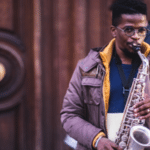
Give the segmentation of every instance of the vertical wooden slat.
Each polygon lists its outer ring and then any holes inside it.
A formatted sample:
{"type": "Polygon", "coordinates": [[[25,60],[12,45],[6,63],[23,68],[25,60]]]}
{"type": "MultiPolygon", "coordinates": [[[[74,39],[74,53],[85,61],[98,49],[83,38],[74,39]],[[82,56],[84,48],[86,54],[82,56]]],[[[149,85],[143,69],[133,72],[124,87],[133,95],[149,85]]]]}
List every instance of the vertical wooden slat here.
{"type": "Polygon", "coordinates": [[[18,140],[14,138],[16,137],[15,133],[16,135],[15,128],[15,111],[13,110],[14,111],[9,111],[1,113],[0,118],[0,149],[3,150],[12,150],[16,149],[15,140],[18,140]]]}
{"type": "Polygon", "coordinates": [[[41,81],[42,83],[41,77],[42,73],[41,66],[41,20],[40,15],[41,17],[41,11],[40,4],[41,4],[40,0],[33,0],[34,9],[33,12],[34,19],[33,17],[34,25],[33,36],[34,44],[33,42],[34,59],[34,71],[35,89],[34,95],[35,97],[35,150],[42,150],[42,91],[41,87],[42,89],[41,81]]]}
{"type": "Polygon", "coordinates": [[[13,23],[14,19],[13,21],[13,14],[14,14],[13,10],[14,12],[13,7],[13,0],[0,0],[0,28],[6,29],[13,30],[14,26],[12,25],[14,25],[13,23]]]}
{"type": "Polygon", "coordinates": [[[108,0],[104,1],[100,0],[100,8],[98,9],[102,10],[100,12],[100,46],[102,46],[108,43],[112,37],[110,32],[111,20],[111,12],[109,10],[110,0],[108,0]]]}
{"type": "Polygon", "coordinates": [[[86,37],[87,39],[86,34],[86,10],[87,12],[86,7],[87,3],[86,0],[75,0],[77,1],[73,1],[74,9],[73,16],[74,22],[73,31],[74,31],[72,35],[74,36],[74,40],[72,44],[73,44],[73,52],[71,51],[73,54],[73,59],[72,61],[74,62],[73,67],[75,68],[76,65],[78,60],[84,57],[85,57],[86,53],[86,37]]]}
{"type": "Polygon", "coordinates": [[[45,0],[43,0],[41,4],[41,22],[42,30],[41,47],[42,51],[41,55],[42,63],[42,91],[43,109],[43,120],[42,127],[43,125],[43,149],[45,150],[49,150],[50,147],[53,148],[53,123],[52,118],[53,112],[52,110],[53,106],[53,102],[55,99],[55,97],[53,95],[53,83],[52,85],[53,80],[52,75],[54,74],[53,71],[53,40],[54,36],[53,31],[53,1],[45,0]]]}
{"type": "Polygon", "coordinates": [[[150,1],[148,0],[144,0],[147,5],[147,11],[148,21],[150,21],[150,1]]]}
{"type": "Polygon", "coordinates": [[[36,134],[35,127],[35,92],[34,94],[35,90],[34,69],[34,45],[33,36],[34,38],[33,32],[34,26],[33,21],[33,7],[33,0],[18,0],[14,0],[16,5],[18,8],[15,13],[17,16],[16,18],[15,31],[19,36],[23,42],[24,43],[26,52],[25,59],[26,74],[25,81],[25,93],[24,110],[24,130],[25,136],[24,140],[26,147],[26,149],[31,150],[35,150],[35,132],[36,134]]]}
{"type": "Polygon", "coordinates": [[[26,99],[23,97],[22,103],[18,106],[20,107],[17,107],[16,116],[17,116],[16,119],[16,128],[17,136],[16,138],[17,142],[16,140],[18,150],[26,150],[26,146],[25,135],[25,121],[24,121],[25,119],[24,114],[25,116],[24,108],[24,104],[26,103],[24,103],[26,99]]]}
{"type": "Polygon", "coordinates": [[[69,9],[69,4],[70,4],[69,0],[56,0],[54,4],[54,15],[55,17],[54,22],[54,26],[55,42],[53,46],[54,50],[53,55],[54,67],[53,69],[54,73],[53,77],[55,84],[54,83],[55,95],[55,102],[53,102],[54,111],[55,117],[53,117],[54,125],[53,123],[54,134],[53,138],[54,138],[53,142],[55,143],[54,148],[55,149],[60,149],[60,150],[64,149],[63,136],[59,133],[63,131],[62,130],[60,123],[60,116],[59,114],[61,106],[62,99],[65,93],[65,92],[63,89],[64,87],[67,88],[68,74],[67,70],[68,64],[67,53],[70,52],[69,45],[69,30],[70,32],[69,25],[70,20],[69,9]]]}
{"type": "Polygon", "coordinates": [[[58,84],[58,88],[59,92],[58,96],[58,100],[56,104],[58,110],[60,110],[60,104],[61,100],[65,93],[65,91],[63,89],[64,87],[67,88],[68,74],[67,70],[68,72],[67,66],[68,68],[68,62],[67,53],[69,53],[71,51],[69,45],[69,18],[70,20],[69,13],[69,0],[63,0],[65,1],[59,0],[58,3],[58,24],[56,33],[58,46],[58,53],[56,54],[58,59],[58,66],[57,71],[59,71],[58,74],[58,81],[57,79],[58,84]]]}
{"type": "Polygon", "coordinates": [[[62,97],[64,93],[61,92],[62,87],[67,87],[66,81],[67,83],[68,79],[68,74],[67,70],[68,64],[68,52],[69,54],[71,50],[70,47],[69,36],[70,28],[70,24],[71,20],[69,13],[69,0],[63,0],[65,1],[60,0],[58,1],[57,16],[57,21],[55,25],[54,24],[56,31],[56,37],[57,45],[55,45],[56,50],[58,47],[58,54],[57,52],[56,57],[58,57],[58,65],[59,77],[58,81],[59,85],[59,89],[60,93],[59,92],[59,97],[62,97]]]}
{"type": "Polygon", "coordinates": [[[100,20],[101,22],[100,17],[101,12],[102,14],[100,7],[100,2],[99,0],[93,1],[94,0],[89,0],[88,5],[88,11],[87,15],[88,13],[87,25],[88,27],[87,32],[88,36],[87,37],[87,42],[88,40],[87,44],[88,52],[90,48],[99,47],[100,45],[100,20]]]}

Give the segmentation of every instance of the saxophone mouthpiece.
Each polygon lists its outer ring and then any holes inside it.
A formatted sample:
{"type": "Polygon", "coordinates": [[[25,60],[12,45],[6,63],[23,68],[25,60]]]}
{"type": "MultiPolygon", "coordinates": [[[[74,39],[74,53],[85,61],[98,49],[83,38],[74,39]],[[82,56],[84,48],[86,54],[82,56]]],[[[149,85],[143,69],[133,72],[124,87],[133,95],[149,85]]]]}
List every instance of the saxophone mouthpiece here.
{"type": "Polygon", "coordinates": [[[141,49],[141,45],[136,43],[133,43],[132,46],[133,50],[136,52],[140,51],[141,49]]]}

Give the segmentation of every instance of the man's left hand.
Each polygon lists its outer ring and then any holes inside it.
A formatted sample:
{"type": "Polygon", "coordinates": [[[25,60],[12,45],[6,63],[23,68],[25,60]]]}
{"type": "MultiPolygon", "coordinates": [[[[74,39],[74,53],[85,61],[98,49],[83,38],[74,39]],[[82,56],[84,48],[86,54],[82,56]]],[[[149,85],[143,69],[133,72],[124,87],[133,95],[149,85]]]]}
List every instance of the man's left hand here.
{"type": "Polygon", "coordinates": [[[139,119],[146,119],[150,117],[150,96],[146,95],[145,96],[145,97],[143,101],[141,101],[134,105],[134,115],[135,117],[139,117],[139,119]]]}

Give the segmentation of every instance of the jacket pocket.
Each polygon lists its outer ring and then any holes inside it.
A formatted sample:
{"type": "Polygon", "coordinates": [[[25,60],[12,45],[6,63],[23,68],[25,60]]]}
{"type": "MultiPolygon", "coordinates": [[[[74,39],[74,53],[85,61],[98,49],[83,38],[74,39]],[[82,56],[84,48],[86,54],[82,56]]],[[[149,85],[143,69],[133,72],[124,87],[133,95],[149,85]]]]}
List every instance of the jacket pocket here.
{"type": "Polygon", "coordinates": [[[92,105],[98,105],[100,104],[100,100],[102,97],[102,81],[100,80],[101,79],[95,78],[86,77],[82,79],[82,84],[81,82],[83,89],[84,103],[92,105]]]}

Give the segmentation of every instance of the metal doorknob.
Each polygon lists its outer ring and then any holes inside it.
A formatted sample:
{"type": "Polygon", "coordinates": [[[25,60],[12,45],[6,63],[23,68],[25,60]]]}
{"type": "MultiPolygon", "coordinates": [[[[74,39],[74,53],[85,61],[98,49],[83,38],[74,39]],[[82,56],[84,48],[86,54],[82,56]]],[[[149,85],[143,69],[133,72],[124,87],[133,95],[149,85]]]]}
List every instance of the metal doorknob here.
{"type": "Polygon", "coordinates": [[[0,64],[0,83],[2,81],[5,76],[6,72],[5,66],[1,63],[0,64]]]}

